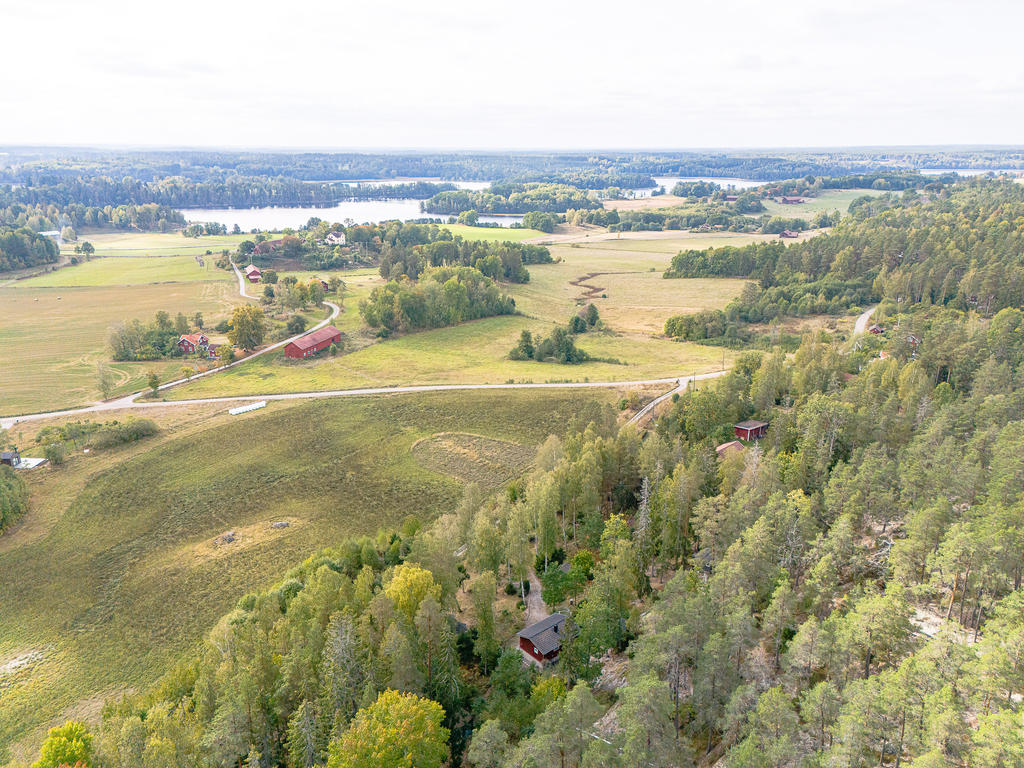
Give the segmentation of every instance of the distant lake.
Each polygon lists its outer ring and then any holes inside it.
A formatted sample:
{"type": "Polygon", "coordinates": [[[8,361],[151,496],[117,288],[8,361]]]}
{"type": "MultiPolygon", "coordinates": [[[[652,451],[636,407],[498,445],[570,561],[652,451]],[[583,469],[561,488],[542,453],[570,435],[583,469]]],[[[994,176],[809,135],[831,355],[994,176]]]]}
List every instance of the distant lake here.
{"type": "Polygon", "coordinates": [[[955,173],[964,177],[971,177],[990,173],[997,174],[1009,173],[1010,174],[1019,174],[1023,172],[1019,169],[974,169],[936,168],[930,168],[928,169],[920,169],[921,175],[939,175],[949,173],[955,173]]]}
{"type": "Polygon", "coordinates": [[[424,182],[440,184],[453,184],[459,189],[475,191],[486,189],[493,182],[487,181],[464,181],[424,177],[419,178],[374,179],[358,180],[335,179],[321,180],[306,180],[305,183],[312,184],[337,183],[353,187],[363,186],[368,187],[409,185],[419,182],[424,182]]]}
{"type": "Polygon", "coordinates": [[[650,197],[653,190],[664,187],[666,194],[670,194],[676,183],[701,181],[714,183],[724,188],[732,187],[738,189],[746,189],[760,186],[770,182],[730,177],[652,177],[656,183],[657,187],[628,190],[627,196],[631,195],[636,198],[650,197]]]}
{"type": "MultiPolygon", "coordinates": [[[[446,216],[425,213],[420,210],[420,199],[388,199],[384,200],[361,200],[345,201],[329,207],[271,207],[236,209],[184,209],[182,213],[189,222],[215,222],[224,224],[229,230],[237,224],[241,230],[246,232],[256,229],[263,231],[273,231],[285,228],[298,228],[306,224],[312,216],[333,223],[342,223],[349,219],[357,224],[374,223],[390,220],[405,221],[424,218],[447,220],[446,216]]],[[[496,216],[480,215],[479,220],[484,223],[497,223],[504,227],[523,220],[521,215],[496,216]]]]}

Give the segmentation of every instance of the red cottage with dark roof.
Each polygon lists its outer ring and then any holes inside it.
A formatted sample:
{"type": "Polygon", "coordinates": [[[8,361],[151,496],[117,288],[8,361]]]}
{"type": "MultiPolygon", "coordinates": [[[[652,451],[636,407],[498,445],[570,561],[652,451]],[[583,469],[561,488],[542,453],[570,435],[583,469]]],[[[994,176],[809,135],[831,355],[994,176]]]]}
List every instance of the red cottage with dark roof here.
{"type": "Polygon", "coordinates": [[[558,656],[565,637],[565,627],[567,616],[560,613],[556,613],[524,629],[518,633],[520,651],[542,665],[556,660],[558,656]]]}
{"type": "Polygon", "coordinates": [[[769,425],[768,422],[756,420],[747,420],[734,425],[734,431],[735,435],[738,439],[748,441],[760,439],[765,435],[769,425]]]}
{"type": "Polygon", "coordinates": [[[295,359],[302,359],[312,356],[334,344],[341,342],[341,332],[334,325],[329,325],[300,338],[286,345],[284,349],[284,356],[295,359]]]}

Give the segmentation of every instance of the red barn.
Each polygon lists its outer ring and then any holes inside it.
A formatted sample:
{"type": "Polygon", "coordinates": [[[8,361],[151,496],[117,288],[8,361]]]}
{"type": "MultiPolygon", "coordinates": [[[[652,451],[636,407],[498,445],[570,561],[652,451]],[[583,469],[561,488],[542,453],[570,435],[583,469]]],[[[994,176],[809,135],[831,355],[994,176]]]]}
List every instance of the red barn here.
{"type": "Polygon", "coordinates": [[[759,439],[765,436],[769,423],[757,420],[747,420],[734,425],[734,432],[737,439],[749,441],[759,439]]]}
{"type": "Polygon", "coordinates": [[[565,634],[565,625],[567,618],[564,614],[556,613],[524,629],[518,633],[520,650],[533,660],[542,665],[557,660],[565,634]]]}
{"type": "Polygon", "coordinates": [[[286,357],[297,359],[303,359],[314,355],[333,344],[341,342],[341,332],[331,324],[296,340],[285,346],[284,351],[286,357]]]}
{"type": "Polygon", "coordinates": [[[204,334],[200,332],[191,334],[181,335],[177,344],[184,354],[194,354],[200,349],[207,349],[209,342],[208,337],[204,334]]]}
{"type": "Polygon", "coordinates": [[[262,274],[260,269],[251,263],[244,270],[246,276],[250,282],[255,283],[260,281],[262,274]]]}

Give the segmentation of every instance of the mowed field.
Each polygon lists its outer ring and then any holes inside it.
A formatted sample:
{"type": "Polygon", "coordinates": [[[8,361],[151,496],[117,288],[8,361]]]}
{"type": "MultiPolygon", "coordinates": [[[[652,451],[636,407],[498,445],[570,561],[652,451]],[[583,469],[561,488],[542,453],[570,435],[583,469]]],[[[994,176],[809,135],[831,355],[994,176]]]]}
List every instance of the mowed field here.
{"type": "Polygon", "coordinates": [[[292,565],[345,536],[398,526],[408,514],[426,520],[453,509],[461,493],[461,480],[472,479],[492,488],[514,475],[548,434],[564,432],[566,422],[583,408],[622,396],[611,390],[434,393],[270,404],[265,410],[231,418],[223,404],[146,410],[164,429],[142,443],[72,457],[64,467],[39,469],[26,474],[33,496],[25,519],[0,539],[0,760],[31,761],[47,728],[73,716],[95,721],[104,699],[131,689],[142,690],[184,653],[193,648],[244,593],[268,587],[292,565]],[[236,534],[231,544],[215,541],[229,530],[236,534]],[[286,528],[270,528],[273,521],[289,522],[286,528]]]}
{"type": "MultiPolygon", "coordinates": [[[[68,407],[99,399],[97,363],[109,360],[107,340],[112,325],[134,318],[149,322],[158,310],[191,315],[199,311],[210,326],[229,315],[232,308],[239,300],[236,283],[220,279],[209,282],[184,282],[146,285],[61,288],[0,287],[0,414],[9,415],[68,407]]],[[[119,394],[145,388],[148,371],[155,371],[164,378],[180,369],[182,360],[162,362],[109,363],[119,394]]]]}
{"type": "MultiPolygon", "coordinates": [[[[281,353],[267,355],[225,372],[165,392],[168,400],[227,395],[241,395],[388,386],[393,385],[571,381],[621,381],[671,377],[717,370],[730,363],[736,353],[718,348],[669,340],[661,335],[666,319],[675,314],[723,307],[742,290],[743,279],[663,280],[661,272],[680,249],[745,243],[766,237],[747,235],[690,235],[681,232],[675,239],[604,241],[551,246],[557,264],[530,265],[531,280],[528,284],[503,286],[515,299],[521,315],[488,318],[454,327],[423,331],[375,343],[364,327],[352,353],[301,362],[287,361],[281,353]],[[509,360],[508,354],[524,329],[543,337],[590,301],[597,305],[608,331],[578,336],[577,344],[595,358],[605,358],[574,366],[509,360]]],[[[365,293],[384,281],[371,275],[350,279],[342,275],[352,290],[365,293]]],[[[356,324],[341,329],[360,334],[356,299],[347,299],[344,322],[356,324]]]]}
{"type": "Polygon", "coordinates": [[[882,195],[884,191],[868,189],[854,189],[850,190],[824,190],[819,196],[812,198],[804,198],[806,202],[794,205],[786,204],[781,204],[770,199],[762,200],[766,210],[764,214],[789,218],[802,218],[809,219],[819,212],[829,212],[837,210],[842,214],[846,214],[852,201],[860,197],[882,195]]]}
{"type": "Polygon", "coordinates": [[[179,232],[170,233],[148,232],[118,232],[101,231],[97,232],[79,232],[77,243],[65,243],[61,250],[69,257],[74,254],[75,246],[87,241],[95,247],[97,256],[163,256],[176,254],[194,256],[204,256],[208,250],[215,254],[225,249],[234,250],[242,240],[251,239],[252,235],[244,234],[236,235],[206,236],[199,238],[186,238],[179,232]]]}
{"type": "Polygon", "coordinates": [[[502,242],[508,241],[517,242],[544,237],[545,233],[538,230],[526,228],[494,227],[474,227],[457,224],[447,224],[442,227],[467,240],[495,241],[502,242]]]}
{"type": "Polygon", "coordinates": [[[32,278],[13,283],[12,287],[84,287],[206,281],[235,281],[233,273],[214,267],[214,257],[204,257],[202,267],[194,256],[183,255],[160,257],[146,257],[94,258],[90,261],[73,266],[69,266],[32,278]]]}

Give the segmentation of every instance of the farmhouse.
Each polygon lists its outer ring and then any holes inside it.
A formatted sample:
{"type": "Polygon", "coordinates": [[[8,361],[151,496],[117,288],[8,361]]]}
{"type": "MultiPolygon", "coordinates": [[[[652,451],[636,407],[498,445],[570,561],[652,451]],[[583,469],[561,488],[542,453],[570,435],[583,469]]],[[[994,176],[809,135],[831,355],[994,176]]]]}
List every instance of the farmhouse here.
{"type": "Polygon", "coordinates": [[[531,659],[542,665],[557,660],[565,634],[565,625],[567,618],[564,614],[556,613],[524,629],[518,633],[520,650],[531,659]]]}
{"type": "Polygon", "coordinates": [[[769,425],[768,422],[757,420],[747,420],[734,425],[734,431],[735,435],[738,439],[748,441],[760,439],[765,435],[769,425]]]}
{"type": "Polygon", "coordinates": [[[0,465],[5,465],[15,467],[21,463],[21,458],[19,452],[16,450],[6,451],[0,452],[0,465]]]}
{"type": "Polygon", "coordinates": [[[179,348],[185,354],[194,354],[200,349],[206,350],[210,344],[207,336],[200,332],[196,333],[181,335],[177,344],[179,348]]]}
{"type": "Polygon", "coordinates": [[[252,264],[249,264],[244,271],[246,276],[249,281],[253,283],[259,282],[261,278],[262,274],[259,268],[252,264]]]}
{"type": "Polygon", "coordinates": [[[326,245],[334,246],[346,244],[346,237],[344,232],[329,232],[324,241],[326,245]]]}
{"type": "Polygon", "coordinates": [[[312,356],[333,344],[341,342],[341,332],[331,324],[296,340],[285,346],[284,351],[285,356],[294,359],[301,359],[312,356]]]}
{"type": "Polygon", "coordinates": [[[739,440],[734,440],[718,445],[715,450],[719,458],[724,458],[732,453],[741,452],[745,449],[743,445],[739,440]]]}

